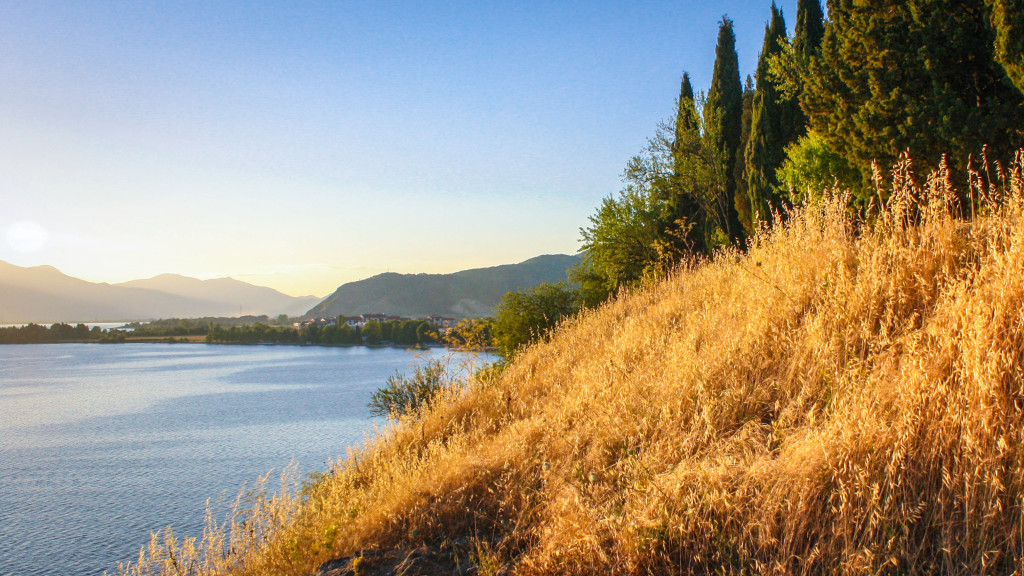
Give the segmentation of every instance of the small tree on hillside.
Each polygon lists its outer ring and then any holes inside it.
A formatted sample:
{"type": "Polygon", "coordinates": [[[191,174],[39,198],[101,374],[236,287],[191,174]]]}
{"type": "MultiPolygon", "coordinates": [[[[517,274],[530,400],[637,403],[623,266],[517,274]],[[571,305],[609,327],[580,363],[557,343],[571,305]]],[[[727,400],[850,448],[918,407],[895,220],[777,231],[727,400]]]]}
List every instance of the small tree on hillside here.
{"type": "Polygon", "coordinates": [[[577,291],[563,282],[553,284],[543,283],[529,290],[508,293],[502,298],[497,310],[493,330],[493,337],[498,354],[506,360],[511,360],[521,348],[542,337],[564,319],[578,312],[580,307],[577,291]]]}

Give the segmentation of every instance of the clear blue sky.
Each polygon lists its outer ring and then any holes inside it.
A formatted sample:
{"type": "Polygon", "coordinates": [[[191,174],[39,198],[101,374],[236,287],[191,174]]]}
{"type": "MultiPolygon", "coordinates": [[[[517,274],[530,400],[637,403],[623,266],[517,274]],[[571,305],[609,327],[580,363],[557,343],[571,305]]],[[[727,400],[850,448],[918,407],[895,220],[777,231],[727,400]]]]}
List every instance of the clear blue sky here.
{"type": "MultiPolygon", "coordinates": [[[[206,278],[228,275],[295,294],[326,294],[339,284],[383,271],[443,272],[519,261],[543,253],[572,253],[579,249],[579,231],[604,196],[617,192],[626,161],[641,150],[659,121],[670,118],[682,73],[688,70],[698,91],[709,86],[719,21],[724,13],[735,21],[742,75],[753,74],[771,1],[581,2],[184,2],[1,0],[0,17],[0,259],[20,265],[48,264],[88,280],[116,282],[171,272],[206,278]]],[[[792,31],[797,0],[779,1],[792,31]]]]}

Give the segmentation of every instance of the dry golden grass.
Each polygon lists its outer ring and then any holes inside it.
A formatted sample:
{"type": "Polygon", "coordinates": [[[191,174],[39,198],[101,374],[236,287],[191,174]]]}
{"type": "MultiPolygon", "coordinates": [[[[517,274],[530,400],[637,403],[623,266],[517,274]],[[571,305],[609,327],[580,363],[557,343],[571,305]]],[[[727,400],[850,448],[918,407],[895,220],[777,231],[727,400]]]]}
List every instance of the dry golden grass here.
{"type": "Polygon", "coordinates": [[[901,166],[887,201],[870,224],[851,221],[841,196],[796,210],[783,222],[755,237],[746,253],[720,253],[712,261],[688,263],[664,280],[567,322],[546,342],[529,348],[499,375],[482,378],[352,454],[302,495],[288,489],[253,500],[226,526],[211,525],[204,540],[178,543],[158,537],[126,573],[139,574],[254,574],[304,574],[325,560],[364,549],[441,543],[461,537],[474,539],[488,566],[502,562],[516,574],[1024,574],[1024,187],[1020,161],[998,186],[971,186],[984,210],[969,222],[955,217],[961,210],[943,173],[919,188],[907,179],[909,166],[901,166]]]}

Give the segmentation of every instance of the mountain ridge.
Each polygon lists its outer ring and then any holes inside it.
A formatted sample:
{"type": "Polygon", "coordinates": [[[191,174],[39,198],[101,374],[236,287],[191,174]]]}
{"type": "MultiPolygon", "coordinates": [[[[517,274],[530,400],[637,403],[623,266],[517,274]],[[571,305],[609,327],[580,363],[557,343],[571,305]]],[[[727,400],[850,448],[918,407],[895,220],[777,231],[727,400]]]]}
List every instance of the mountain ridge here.
{"type": "Polygon", "coordinates": [[[205,281],[178,275],[165,275],[117,284],[91,282],[70,276],[49,265],[22,267],[0,260],[0,323],[29,323],[128,321],[175,317],[230,316],[251,313],[273,315],[284,313],[291,315],[301,314],[314,301],[316,297],[292,297],[271,289],[228,278],[205,281]],[[154,289],[157,278],[173,276],[186,280],[185,284],[204,287],[193,291],[169,288],[162,290],[154,289]],[[227,288],[234,288],[234,298],[227,288]]]}
{"type": "Polygon", "coordinates": [[[568,269],[582,261],[580,255],[549,254],[534,257],[518,263],[465,270],[447,274],[405,274],[386,272],[365,279],[344,284],[308,311],[307,315],[320,317],[347,316],[369,313],[381,313],[412,317],[423,317],[435,314],[469,318],[491,315],[503,295],[510,291],[530,288],[544,282],[551,283],[566,280],[568,269]]]}

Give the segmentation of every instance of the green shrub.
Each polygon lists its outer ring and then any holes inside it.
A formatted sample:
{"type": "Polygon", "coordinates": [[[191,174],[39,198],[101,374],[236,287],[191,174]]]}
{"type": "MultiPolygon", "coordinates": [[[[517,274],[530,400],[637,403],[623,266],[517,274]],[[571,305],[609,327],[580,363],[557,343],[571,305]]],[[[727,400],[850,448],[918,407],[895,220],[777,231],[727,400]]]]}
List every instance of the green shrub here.
{"type": "Polygon", "coordinates": [[[450,387],[454,379],[448,370],[445,362],[436,359],[427,361],[424,365],[415,367],[411,376],[398,372],[387,378],[386,385],[375,392],[368,405],[371,414],[396,419],[400,416],[413,413],[430,404],[441,390],[450,387]]]}

